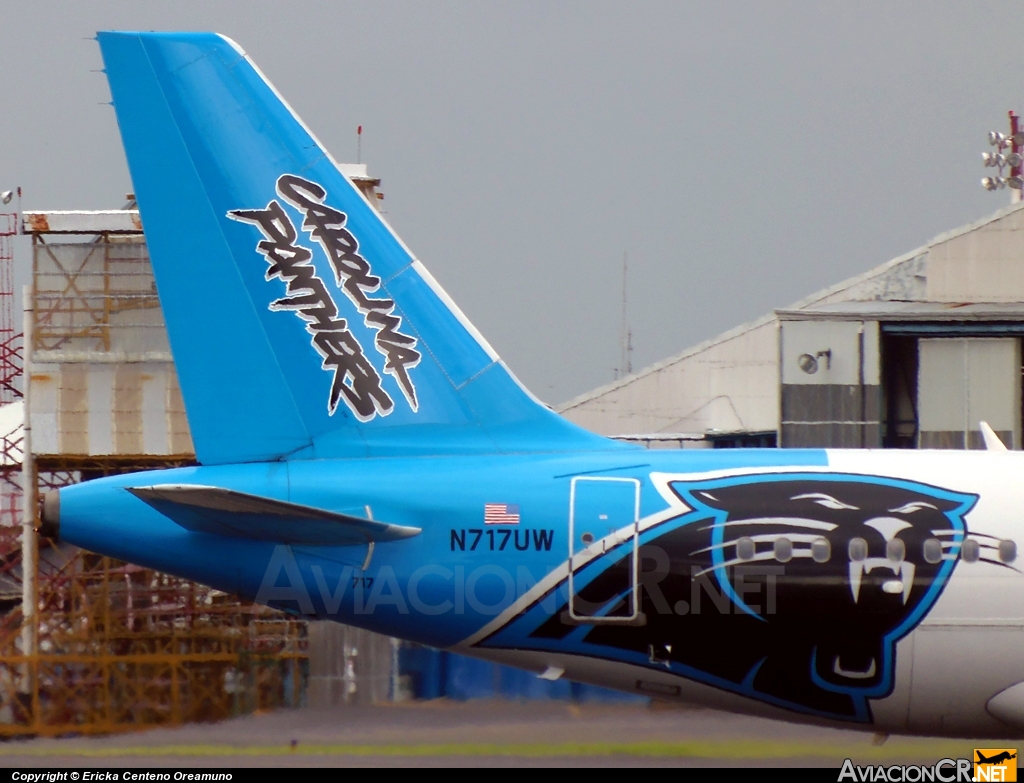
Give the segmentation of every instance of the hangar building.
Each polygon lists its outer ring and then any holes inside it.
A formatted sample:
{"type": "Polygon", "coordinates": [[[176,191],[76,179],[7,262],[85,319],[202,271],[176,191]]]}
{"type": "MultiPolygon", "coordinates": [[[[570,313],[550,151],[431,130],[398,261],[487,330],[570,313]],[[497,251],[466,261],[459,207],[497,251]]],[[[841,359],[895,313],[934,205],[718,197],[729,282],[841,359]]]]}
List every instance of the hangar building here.
{"type": "Polygon", "coordinates": [[[988,422],[1010,449],[1022,448],[1021,338],[1024,334],[1024,204],[1015,204],[973,224],[942,234],[925,245],[873,269],[736,328],[631,375],[568,401],[559,411],[587,429],[657,447],[789,446],[793,447],[981,448],[980,420],[988,422]]]}

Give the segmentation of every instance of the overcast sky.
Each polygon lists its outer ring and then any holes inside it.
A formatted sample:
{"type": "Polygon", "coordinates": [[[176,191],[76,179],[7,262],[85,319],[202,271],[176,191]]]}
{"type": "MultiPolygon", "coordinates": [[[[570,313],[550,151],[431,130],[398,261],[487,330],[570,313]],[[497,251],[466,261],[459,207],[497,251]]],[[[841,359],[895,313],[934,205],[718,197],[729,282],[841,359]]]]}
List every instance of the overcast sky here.
{"type": "Polygon", "coordinates": [[[356,125],[364,125],[363,159],[382,180],[388,219],[525,383],[543,399],[555,404],[611,380],[619,359],[621,258],[630,255],[629,314],[637,369],[918,246],[938,233],[984,216],[1008,202],[1006,192],[989,194],[979,187],[987,130],[1005,130],[1007,109],[1024,110],[1018,58],[1024,8],[1020,3],[859,2],[855,3],[453,2],[131,2],[0,2],[0,71],[3,75],[0,188],[24,187],[24,209],[118,208],[131,187],[95,41],[87,40],[99,29],[212,29],[238,40],[340,161],[356,159],[356,125]]]}

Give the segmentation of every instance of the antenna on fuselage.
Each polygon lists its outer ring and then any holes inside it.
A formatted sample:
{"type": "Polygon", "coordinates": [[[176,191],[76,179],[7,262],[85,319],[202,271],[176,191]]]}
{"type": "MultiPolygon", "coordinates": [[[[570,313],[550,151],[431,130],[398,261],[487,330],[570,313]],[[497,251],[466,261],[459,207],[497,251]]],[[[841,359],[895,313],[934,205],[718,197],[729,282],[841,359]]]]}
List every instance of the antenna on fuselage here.
{"type": "Polygon", "coordinates": [[[1008,451],[1007,447],[986,421],[980,421],[980,428],[986,450],[997,451],[1008,451]]]}
{"type": "Polygon", "coordinates": [[[981,431],[981,436],[985,443],[985,449],[988,451],[1007,451],[1007,444],[1002,441],[992,428],[988,426],[988,422],[980,422],[978,426],[981,431]]]}

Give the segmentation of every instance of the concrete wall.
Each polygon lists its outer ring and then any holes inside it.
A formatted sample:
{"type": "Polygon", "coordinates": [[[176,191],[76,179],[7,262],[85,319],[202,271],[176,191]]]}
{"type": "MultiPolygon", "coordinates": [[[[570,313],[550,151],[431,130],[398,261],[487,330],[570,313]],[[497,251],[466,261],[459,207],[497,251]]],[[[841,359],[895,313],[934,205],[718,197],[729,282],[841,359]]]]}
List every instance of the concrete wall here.
{"type": "Polygon", "coordinates": [[[879,339],[879,323],[872,321],[800,321],[782,321],[781,411],[782,419],[780,446],[789,447],[879,447],[881,443],[881,401],[879,339]]]}
{"type": "Polygon", "coordinates": [[[194,453],[175,369],[171,362],[100,363],[64,362],[31,365],[30,415],[33,452],[39,455],[114,456],[148,455],[187,456],[194,453]]]}

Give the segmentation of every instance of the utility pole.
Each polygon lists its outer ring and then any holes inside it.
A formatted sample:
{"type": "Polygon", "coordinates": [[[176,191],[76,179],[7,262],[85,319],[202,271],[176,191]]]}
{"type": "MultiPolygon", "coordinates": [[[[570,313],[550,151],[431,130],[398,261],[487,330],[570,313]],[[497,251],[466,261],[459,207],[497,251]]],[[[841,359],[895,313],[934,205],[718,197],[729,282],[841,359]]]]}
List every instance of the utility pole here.
{"type": "MultiPolygon", "coordinates": [[[[30,367],[29,358],[32,354],[34,297],[30,286],[24,286],[24,329],[23,333],[24,369],[24,405],[22,483],[22,629],[21,633],[22,653],[27,659],[37,653],[38,610],[37,585],[38,535],[36,530],[38,509],[37,478],[31,439],[30,396],[30,367]]],[[[26,693],[32,693],[34,689],[35,670],[32,661],[27,660],[24,669],[22,690],[26,693]]]]}
{"type": "Polygon", "coordinates": [[[631,353],[632,355],[631,331],[628,325],[627,314],[628,288],[628,253],[624,252],[623,256],[622,279],[622,290],[620,344],[620,378],[631,374],[632,370],[631,353]]]}

